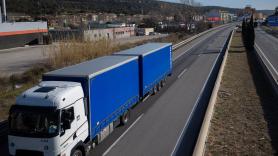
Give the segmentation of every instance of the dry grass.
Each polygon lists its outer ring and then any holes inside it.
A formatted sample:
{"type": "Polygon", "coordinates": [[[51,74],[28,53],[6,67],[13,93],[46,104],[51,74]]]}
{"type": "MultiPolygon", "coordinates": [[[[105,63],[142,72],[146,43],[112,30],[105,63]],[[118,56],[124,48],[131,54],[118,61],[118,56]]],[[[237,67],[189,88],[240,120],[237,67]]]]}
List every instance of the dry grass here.
{"type": "Polygon", "coordinates": [[[101,40],[93,42],[86,42],[88,41],[81,42],[77,40],[73,39],[74,40],[70,40],[62,42],[57,46],[51,46],[50,48],[46,49],[48,57],[47,64],[53,68],[57,68],[66,66],[78,63],[83,61],[92,59],[98,57],[110,54],[114,49],[115,47],[111,46],[111,44],[109,40],[101,40]]]}

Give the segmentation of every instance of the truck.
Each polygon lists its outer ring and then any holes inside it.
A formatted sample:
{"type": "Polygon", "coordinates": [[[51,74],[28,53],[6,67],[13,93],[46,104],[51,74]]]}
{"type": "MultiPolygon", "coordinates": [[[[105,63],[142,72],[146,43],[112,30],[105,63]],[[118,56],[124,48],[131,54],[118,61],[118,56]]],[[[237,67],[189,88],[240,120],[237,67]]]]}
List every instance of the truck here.
{"type": "Polygon", "coordinates": [[[130,115],[130,110],[151,94],[155,94],[164,84],[167,78],[172,72],[172,45],[168,43],[149,43],[124,51],[116,53],[110,56],[105,56],[78,64],[53,71],[43,74],[41,83],[27,90],[17,97],[15,105],[11,107],[9,115],[9,133],[8,137],[9,151],[10,155],[63,156],[83,156],[88,154],[88,151],[105,139],[114,129],[120,125],[124,125],[128,122],[130,115]]]}

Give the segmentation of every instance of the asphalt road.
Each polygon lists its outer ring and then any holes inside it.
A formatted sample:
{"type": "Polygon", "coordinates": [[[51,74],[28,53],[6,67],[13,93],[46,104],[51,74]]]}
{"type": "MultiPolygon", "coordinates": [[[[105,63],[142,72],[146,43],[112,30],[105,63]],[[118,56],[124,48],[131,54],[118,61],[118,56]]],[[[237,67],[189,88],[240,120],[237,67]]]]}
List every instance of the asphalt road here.
{"type": "Polygon", "coordinates": [[[130,156],[128,155],[137,156],[152,156],[156,155],[163,156],[171,155],[180,137],[182,130],[186,124],[192,110],[198,100],[198,98],[211,70],[213,65],[229,34],[232,29],[231,25],[209,33],[191,42],[173,53],[174,63],[174,68],[173,75],[167,81],[167,86],[160,91],[157,95],[153,96],[133,109],[131,119],[128,125],[118,128],[103,142],[90,152],[91,155],[130,156]]]}
{"type": "Polygon", "coordinates": [[[263,30],[261,28],[257,28],[256,31],[256,37],[255,41],[256,45],[255,46],[256,50],[262,53],[263,53],[265,61],[268,64],[266,64],[271,71],[273,75],[277,81],[278,83],[278,38],[275,37],[267,33],[263,30]]]}

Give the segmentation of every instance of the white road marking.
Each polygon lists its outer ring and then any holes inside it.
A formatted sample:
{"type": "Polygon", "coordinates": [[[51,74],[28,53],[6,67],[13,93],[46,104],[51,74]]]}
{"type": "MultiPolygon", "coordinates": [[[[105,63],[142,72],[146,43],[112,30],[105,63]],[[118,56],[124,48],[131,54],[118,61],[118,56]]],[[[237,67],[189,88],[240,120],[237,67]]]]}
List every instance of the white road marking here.
{"type": "Polygon", "coordinates": [[[150,93],[148,96],[144,98],[142,102],[144,102],[150,97],[150,93]]]}
{"type": "Polygon", "coordinates": [[[188,69],[186,68],[178,75],[178,78],[179,80],[188,69]]]}
{"type": "MultiPolygon", "coordinates": [[[[180,54],[175,58],[173,59],[176,60],[177,59],[186,53],[199,44],[208,38],[209,37],[205,37],[205,38],[201,40],[193,45],[188,49],[182,53],[180,54]]],[[[214,34],[215,33],[217,33],[215,32],[211,34],[210,35],[210,36],[214,34]]]]}
{"type": "Polygon", "coordinates": [[[278,74],[278,73],[274,66],[272,64],[269,60],[267,56],[263,53],[263,51],[257,44],[256,42],[255,45],[261,53],[266,60],[274,71],[277,76],[278,74]]]}
{"type": "Polygon", "coordinates": [[[117,143],[123,138],[132,127],[134,127],[135,124],[142,118],[144,114],[141,114],[134,122],[120,137],[105,151],[102,155],[102,156],[106,156],[117,143]]]}

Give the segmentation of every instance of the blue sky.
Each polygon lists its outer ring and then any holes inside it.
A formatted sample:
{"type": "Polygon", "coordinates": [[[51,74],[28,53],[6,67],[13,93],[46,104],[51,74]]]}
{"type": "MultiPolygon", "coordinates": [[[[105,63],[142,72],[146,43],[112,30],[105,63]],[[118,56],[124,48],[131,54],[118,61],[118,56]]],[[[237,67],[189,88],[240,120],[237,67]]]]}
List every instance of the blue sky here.
{"type": "MultiPolygon", "coordinates": [[[[236,8],[242,8],[249,4],[253,7],[254,7],[258,10],[266,9],[270,10],[274,10],[277,5],[278,7],[278,0],[194,0],[197,2],[201,2],[202,5],[207,6],[207,5],[212,6],[222,6],[236,8]]],[[[175,2],[179,2],[179,0],[165,0],[163,1],[175,2]]]]}

